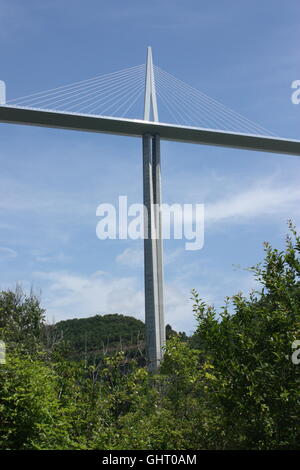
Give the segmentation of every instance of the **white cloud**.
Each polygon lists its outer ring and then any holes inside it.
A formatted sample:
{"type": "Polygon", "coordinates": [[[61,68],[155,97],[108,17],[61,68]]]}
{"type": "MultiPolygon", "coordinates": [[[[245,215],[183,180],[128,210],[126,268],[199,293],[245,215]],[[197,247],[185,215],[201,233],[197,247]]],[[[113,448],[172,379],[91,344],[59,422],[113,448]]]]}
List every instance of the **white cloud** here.
{"type": "Polygon", "coordinates": [[[61,191],[56,190],[52,191],[45,188],[33,187],[29,184],[25,184],[20,182],[15,179],[2,177],[0,181],[0,209],[4,211],[13,212],[22,212],[26,211],[49,217],[50,215],[67,217],[65,216],[75,214],[81,217],[88,214],[94,214],[94,206],[85,202],[86,198],[75,190],[61,191]]]}
{"type": "MultiPolygon", "coordinates": [[[[222,223],[229,221],[232,223],[252,223],[253,219],[265,217],[276,219],[276,217],[297,218],[300,214],[299,210],[300,204],[300,191],[299,186],[293,182],[285,184],[279,184],[277,175],[271,176],[269,178],[260,180],[250,187],[245,187],[237,186],[231,188],[228,180],[224,180],[221,184],[223,188],[223,195],[221,199],[220,195],[220,191],[213,188],[213,191],[219,193],[217,198],[211,199],[210,194],[206,191],[206,198],[209,202],[204,201],[204,227],[222,223]]],[[[141,264],[143,259],[143,254],[142,249],[127,249],[117,257],[117,261],[128,266],[137,266],[141,264]]],[[[181,217],[169,218],[165,217],[163,212],[163,233],[166,234],[165,229],[166,222],[171,222],[171,239],[176,232],[182,231],[182,222],[181,217]]],[[[190,224],[195,224],[195,210],[185,217],[185,221],[190,224]]],[[[179,253],[168,253],[165,259],[166,263],[171,262],[178,257],[179,253]]],[[[193,201],[197,200],[197,195],[193,194],[193,201]]],[[[183,204],[178,202],[179,207],[183,209],[183,204]]]]}
{"type": "MultiPolygon", "coordinates": [[[[21,279],[20,283],[26,292],[32,288],[40,297],[43,308],[45,308],[48,321],[55,322],[71,318],[78,318],[89,317],[100,313],[100,315],[118,313],[135,317],[144,321],[144,289],[143,282],[137,277],[114,277],[104,271],[98,271],[86,276],[64,271],[53,271],[45,272],[39,271],[31,275],[31,283],[21,279]]],[[[164,287],[165,309],[165,323],[171,325],[176,331],[184,331],[190,335],[195,329],[196,323],[192,308],[191,287],[197,287],[201,298],[207,303],[218,307],[223,304],[224,297],[242,291],[246,294],[257,285],[251,274],[239,271],[224,276],[224,272],[204,269],[203,278],[199,279],[195,286],[194,271],[194,266],[185,266],[190,274],[183,279],[175,277],[171,282],[166,282],[164,287]]],[[[1,283],[1,289],[14,289],[16,283],[1,283]]]]}
{"type": "Polygon", "coordinates": [[[194,331],[195,327],[195,320],[192,309],[192,302],[190,299],[190,289],[187,288],[177,283],[170,284],[165,284],[165,323],[171,325],[175,330],[180,331],[184,331],[188,334],[190,334],[194,331]]]}
{"type": "Polygon", "coordinates": [[[179,257],[184,253],[184,248],[179,248],[172,250],[164,251],[164,266],[171,264],[177,261],[178,261],[179,257]]]}
{"type": "MultiPolygon", "coordinates": [[[[195,184],[186,185],[173,180],[172,186],[178,188],[178,203],[181,204],[181,200],[194,204],[204,203],[204,220],[205,226],[228,221],[232,223],[250,223],[255,218],[267,217],[275,219],[278,217],[293,218],[299,216],[300,198],[300,190],[298,182],[294,180],[293,175],[289,174],[289,179],[284,181],[281,179],[280,171],[265,178],[256,179],[255,183],[246,179],[243,185],[237,178],[231,179],[228,177],[219,178],[213,175],[209,178],[204,177],[198,185],[198,189],[195,189],[195,184]]],[[[195,221],[195,213],[194,212],[192,218],[193,224],[195,221]]],[[[186,221],[191,222],[188,216],[186,221]]]]}
{"type": "MultiPolygon", "coordinates": [[[[133,268],[143,266],[144,262],[144,253],[143,248],[127,248],[116,257],[116,261],[121,264],[133,268]]],[[[164,251],[164,266],[171,264],[177,261],[180,256],[184,253],[184,248],[176,248],[178,249],[164,251]]]]}
{"type": "Polygon", "coordinates": [[[300,205],[300,188],[291,186],[281,186],[283,187],[271,186],[262,181],[252,188],[238,193],[232,196],[227,196],[222,200],[218,200],[205,206],[205,222],[214,223],[227,220],[238,222],[244,222],[251,218],[265,216],[271,216],[283,214],[289,217],[291,213],[297,212],[300,205]]]}
{"type": "Polygon", "coordinates": [[[98,314],[119,313],[131,315],[140,318],[144,310],[144,297],[143,292],[139,289],[137,280],[133,277],[113,278],[101,272],[94,273],[90,276],[86,277],[64,272],[36,272],[35,277],[40,284],[41,280],[45,285],[47,294],[43,300],[49,317],[55,317],[56,321],[63,319],[77,317],[86,317],[98,314]]]}
{"type": "Polygon", "coordinates": [[[144,262],[144,258],[143,249],[141,248],[137,248],[135,249],[131,248],[127,248],[121,253],[116,257],[116,261],[121,264],[131,267],[135,267],[142,266],[144,262]]]}
{"type": "Polygon", "coordinates": [[[14,250],[10,248],[6,247],[0,247],[0,257],[11,258],[15,258],[17,256],[17,252],[14,250]]]}
{"type": "MultiPolygon", "coordinates": [[[[47,312],[47,318],[56,321],[69,318],[89,317],[98,314],[118,313],[135,317],[144,320],[144,295],[143,288],[139,286],[138,278],[132,277],[112,277],[102,272],[93,274],[85,277],[65,272],[37,272],[33,275],[39,285],[43,284],[47,295],[42,295],[42,303],[47,312]]],[[[175,329],[191,333],[195,325],[190,298],[190,289],[179,284],[165,285],[165,320],[175,329]]]]}
{"type": "Polygon", "coordinates": [[[63,253],[51,254],[43,255],[45,254],[40,253],[36,253],[36,255],[35,260],[40,263],[58,263],[63,264],[68,263],[71,259],[71,258],[63,253]]]}

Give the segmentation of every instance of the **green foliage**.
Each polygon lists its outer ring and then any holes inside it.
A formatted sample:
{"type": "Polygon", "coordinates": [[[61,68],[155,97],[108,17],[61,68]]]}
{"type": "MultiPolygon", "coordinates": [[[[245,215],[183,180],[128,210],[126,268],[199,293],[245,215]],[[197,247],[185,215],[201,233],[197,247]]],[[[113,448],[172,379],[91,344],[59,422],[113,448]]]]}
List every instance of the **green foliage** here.
{"type": "Polygon", "coordinates": [[[69,448],[70,440],[68,435],[69,425],[65,417],[65,412],[60,408],[56,388],[55,377],[52,370],[40,361],[33,361],[29,359],[21,359],[10,355],[6,365],[0,368],[0,387],[1,391],[0,402],[0,449],[20,449],[69,448]]]}
{"type": "Polygon", "coordinates": [[[205,305],[194,291],[194,308],[198,321],[197,336],[206,356],[213,364],[217,380],[217,388],[213,401],[222,413],[223,433],[226,439],[216,433],[216,444],[234,448],[257,448],[261,449],[278,448],[299,448],[300,436],[299,408],[300,398],[300,370],[291,361],[291,345],[300,333],[300,302],[299,267],[300,241],[294,229],[290,226],[293,237],[287,236],[286,250],[282,252],[272,248],[269,244],[265,244],[265,258],[264,263],[252,269],[256,278],[262,283],[261,292],[252,293],[248,299],[241,294],[234,295],[231,300],[233,311],[229,313],[229,302],[224,308],[219,321],[216,311],[211,307],[205,305]]]}
{"type": "Polygon", "coordinates": [[[18,285],[14,291],[9,290],[0,292],[0,338],[6,341],[10,347],[24,346],[24,351],[36,351],[41,335],[42,328],[44,323],[44,311],[40,306],[39,300],[34,294],[26,295],[18,285]]]}
{"type": "MultiPolygon", "coordinates": [[[[0,335],[8,344],[8,362],[0,367],[0,449],[136,449],[159,450],[182,449],[300,449],[300,367],[291,362],[292,342],[300,338],[300,238],[291,224],[290,234],[287,238],[285,250],[279,251],[265,243],[265,258],[262,264],[250,269],[262,288],[246,297],[240,293],[228,298],[220,312],[203,302],[196,290],[192,291],[197,328],[191,339],[168,328],[168,338],[164,359],[157,374],[151,374],[128,354],[129,349],[106,351],[100,361],[72,361],[66,353],[60,334],[55,338],[55,329],[47,329],[43,321],[43,311],[35,297],[16,292],[1,292],[0,297],[0,335]]],[[[123,344],[144,327],[143,322],[118,315],[60,322],[59,327],[72,346],[81,352],[85,350],[87,334],[92,347],[99,347],[99,342],[109,335],[113,344],[121,335],[123,344]]]]}

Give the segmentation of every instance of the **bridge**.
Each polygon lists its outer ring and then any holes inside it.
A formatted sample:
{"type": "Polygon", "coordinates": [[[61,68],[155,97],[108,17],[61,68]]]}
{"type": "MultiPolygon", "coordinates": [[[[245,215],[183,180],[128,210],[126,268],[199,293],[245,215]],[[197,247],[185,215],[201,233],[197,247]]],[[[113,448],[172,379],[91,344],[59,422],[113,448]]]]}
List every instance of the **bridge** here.
{"type": "Polygon", "coordinates": [[[7,123],[58,128],[79,131],[106,133],[142,138],[143,148],[143,201],[149,215],[145,221],[144,254],[145,312],[147,354],[149,370],[154,371],[158,368],[163,356],[165,341],[163,272],[162,222],[159,207],[161,203],[161,168],[160,139],[173,141],[300,156],[300,141],[277,137],[271,132],[154,65],[151,47],[148,47],[146,63],[119,71],[45,91],[35,93],[7,101],[5,83],[0,80],[0,122],[7,123]],[[158,103],[164,114],[164,120],[159,119],[158,103]],[[138,105],[142,99],[143,106],[138,105]],[[143,116],[139,115],[143,108],[143,116]]]}

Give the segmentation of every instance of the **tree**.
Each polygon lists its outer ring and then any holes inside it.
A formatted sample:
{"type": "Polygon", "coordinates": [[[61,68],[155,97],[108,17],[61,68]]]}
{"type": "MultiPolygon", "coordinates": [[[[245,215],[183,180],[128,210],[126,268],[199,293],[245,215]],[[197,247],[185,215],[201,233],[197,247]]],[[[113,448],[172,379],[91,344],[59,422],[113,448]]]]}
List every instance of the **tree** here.
{"type": "Polygon", "coordinates": [[[19,449],[55,449],[72,447],[72,442],[69,437],[70,429],[70,422],[68,422],[66,410],[62,410],[58,399],[56,377],[52,369],[39,361],[17,356],[10,354],[5,365],[0,368],[0,387],[1,391],[0,400],[0,449],[4,450],[19,449]]]}
{"type": "Polygon", "coordinates": [[[262,286],[259,292],[253,292],[248,299],[240,293],[229,299],[218,318],[216,310],[202,302],[194,290],[194,310],[198,321],[197,336],[205,356],[213,365],[216,378],[216,390],[211,406],[217,406],[223,425],[222,433],[215,435],[215,446],[223,446],[227,448],[256,449],[299,449],[300,437],[299,405],[300,395],[300,369],[291,362],[292,344],[294,340],[299,339],[300,329],[300,239],[292,225],[289,226],[291,234],[287,236],[285,252],[274,249],[266,242],[265,247],[265,259],[263,263],[250,269],[262,286]],[[230,303],[233,311],[230,312],[230,303]]]}
{"type": "Polygon", "coordinates": [[[0,335],[7,343],[7,348],[14,348],[18,347],[29,353],[35,351],[40,341],[42,330],[44,323],[44,315],[45,311],[41,308],[39,299],[32,292],[28,295],[24,293],[21,287],[18,284],[15,291],[10,290],[0,292],[0,335]]]}

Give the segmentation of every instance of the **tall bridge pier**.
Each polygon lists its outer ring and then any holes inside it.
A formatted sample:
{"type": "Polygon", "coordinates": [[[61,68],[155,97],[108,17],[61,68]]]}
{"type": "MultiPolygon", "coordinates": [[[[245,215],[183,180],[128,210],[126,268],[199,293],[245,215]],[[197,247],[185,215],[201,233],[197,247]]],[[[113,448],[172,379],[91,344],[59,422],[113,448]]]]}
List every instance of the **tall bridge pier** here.
{"type": "Polygon", "coordinates": [[[147,356],[149,364],[149,370],[153,371],[157,369],[163,356],[163,348],[165,344],[164,308],[163,295],[163,269],[162,254],[163,250],[162,241],[161,212],[160,214],[161,194],[160,155],[160,137],[157,135],[145,134],[143,137],[143,191],[144,213],[144,266],[145,298],[145,313],[147,356]]]}
{"type": "MultiPolygon", "coordinates": [[[[147,133],[143,135],[143,191],[144,213],[144,271],[145,293],[145,312],[146,334],[147,353],[148,365],[150,371],[154,371],[158,368],[163,356],[163,350],[165,343],[164,305],[163,294],[163,251],[162,226],[160,206],[161,202],[161,173],[160,150],[160,135],[147,133]]],[[[158,115],[151,46],[148,48],[147,57],[145,87],[144,116],[144,121],[150,121],[152,111],[154,122],[158,122],[158,115]]]]}

